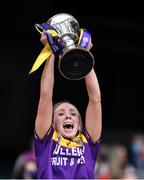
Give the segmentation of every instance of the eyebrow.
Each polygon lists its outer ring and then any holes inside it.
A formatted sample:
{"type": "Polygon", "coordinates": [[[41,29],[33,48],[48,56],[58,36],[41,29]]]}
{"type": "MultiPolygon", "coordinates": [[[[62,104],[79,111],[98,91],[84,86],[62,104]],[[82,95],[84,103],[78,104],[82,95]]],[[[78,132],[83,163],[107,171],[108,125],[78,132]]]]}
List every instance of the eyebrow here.
{"type": "Polygon", "coordinates": [[[65,111],[65,109],[61,109],[57,110],[58,112],[61,111],[65,111]]]}
{"type": "MultiPolygon", "coordinates": [[[[58,112],[61,111],[65,111],[65,109],[61,109],[57,110],[58,112]]],[[[72,111],[77,112],[75,109],[69,109],[69,111],[72,111]]]]}
{"type": "Polygon", "coordinates": [[[70,109],[70,111],[78,112],[75,110],[75,109],[70,109]]]}

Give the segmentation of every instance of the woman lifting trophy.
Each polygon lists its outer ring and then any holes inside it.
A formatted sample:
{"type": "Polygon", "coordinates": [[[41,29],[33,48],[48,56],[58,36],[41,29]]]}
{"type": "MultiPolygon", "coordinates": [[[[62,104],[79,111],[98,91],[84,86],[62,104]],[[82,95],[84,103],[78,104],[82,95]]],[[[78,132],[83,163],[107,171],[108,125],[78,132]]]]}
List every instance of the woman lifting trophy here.
{"type": "MultiPolygon", "coordinates": [[[[41,76],[40,85],[40,94],[38,107],[35,121],[34,138],[34,144],[38,176],[37,179],[95,179],[95,167],[100,145],[102,125],[101,93],[97,77],[93,67],[94,63],[94,59],[92,55],[89,51],[91,47],[91,37],[89,32],[84,29],[80,29],[77,20],[71,15],[62,13],[54,16],[45,23],[43,24],[36,24],[35,26],[41,35],[40,40],[45,47],[41,52],[33,67],[31,72],[35,71],[46,59],[44,68],[41,76]],[[68,101],[53,102],[54,93],[53,92],[55,81],[54,66],[58,59],[58,65],[60,73],[69,80],[78,80],[84,78],[88,97],[88,104],[87,104],[84,116],[80,114],[79,110],[72,102],[68,101]],[[84,122],[82,119],[84,117],[84,122]]],[[[67,90],[65,87],[63,91],[67,90]]]]}

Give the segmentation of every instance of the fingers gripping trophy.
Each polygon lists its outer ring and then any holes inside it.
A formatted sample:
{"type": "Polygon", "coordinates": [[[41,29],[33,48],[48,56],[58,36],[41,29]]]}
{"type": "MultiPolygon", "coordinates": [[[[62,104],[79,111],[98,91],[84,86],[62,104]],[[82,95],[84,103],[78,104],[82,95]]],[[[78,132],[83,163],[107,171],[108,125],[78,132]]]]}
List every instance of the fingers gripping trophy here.
{"type": "Polygon", "coordinates": [[[80,28],[78,21],[71,15],[69,14],[64,13],[60,13],[55,15],[49,19],[46,23],[39,24],[35,24],[35,27],[38,32],[41,33],[44,31],[47,37],[48,43],[41,52],[35,62],[30,72],[30,73],[36,70],[53,52],[55,56],[58,56],[58,67],[59,71],[66,79],[73,80],[78,80],[84,78],[90,71],[93,68],[94,64],[94,58],[90,51],[87,49],[89,46],[91,42],[91,36],[89,32],[85,29],[80,28]]]}

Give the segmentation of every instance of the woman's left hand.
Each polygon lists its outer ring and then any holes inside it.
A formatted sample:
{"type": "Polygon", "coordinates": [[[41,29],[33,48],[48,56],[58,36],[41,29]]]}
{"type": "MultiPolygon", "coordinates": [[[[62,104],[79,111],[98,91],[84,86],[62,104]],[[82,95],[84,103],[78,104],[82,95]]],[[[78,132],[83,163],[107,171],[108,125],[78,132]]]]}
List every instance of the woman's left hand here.
{"type": "Polygon", "coordinates": [[[90,42],[88,47],[87,48],[89,51],[93,46],[92,42],[90,42]]]}

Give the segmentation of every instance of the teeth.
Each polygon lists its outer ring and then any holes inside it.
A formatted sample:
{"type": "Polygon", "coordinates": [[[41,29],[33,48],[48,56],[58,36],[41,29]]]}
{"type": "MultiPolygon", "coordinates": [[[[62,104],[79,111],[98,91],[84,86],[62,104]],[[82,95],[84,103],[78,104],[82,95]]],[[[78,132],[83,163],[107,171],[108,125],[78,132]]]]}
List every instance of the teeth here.
{"type": "Polygon", "coordinates": [[[73,129],[74,126],[73,125],[71,122],[68,122],[64,123],[63,127],[66,129],[73,129]]]}
{"type": "Polygon", "coordinates": [[[72,125],[70,126],[74,125],[70,122],[68,122],[64,123],[64,127],[66,125],[72,125]]]}

